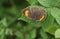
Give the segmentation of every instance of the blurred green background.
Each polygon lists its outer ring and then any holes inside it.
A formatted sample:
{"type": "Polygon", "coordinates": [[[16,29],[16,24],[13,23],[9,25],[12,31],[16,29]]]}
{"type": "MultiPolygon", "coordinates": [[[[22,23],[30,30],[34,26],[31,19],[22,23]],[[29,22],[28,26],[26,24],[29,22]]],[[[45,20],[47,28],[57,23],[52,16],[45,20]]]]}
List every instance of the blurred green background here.
{"type": "Polygon", "coordinates": [[[60,39],[60,0],[0,0],[0,39],[60,39]],[[22,10],[27,7],[31,6],[30,7],[36,6],[40,8],[42,8],[46,9],[47,13],[46,12],[47,15],[45,20],[43,21],[34,22],[34,21],[30,19],[23,15],[22,10]]]}

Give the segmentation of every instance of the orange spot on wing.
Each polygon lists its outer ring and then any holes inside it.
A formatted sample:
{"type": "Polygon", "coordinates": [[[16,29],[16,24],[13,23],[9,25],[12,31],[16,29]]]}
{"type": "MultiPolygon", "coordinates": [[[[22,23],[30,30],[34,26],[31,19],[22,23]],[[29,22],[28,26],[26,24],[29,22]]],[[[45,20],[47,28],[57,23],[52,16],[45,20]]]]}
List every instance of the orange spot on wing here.
{"type": "Polygon", "coordinates": [[[45,16],[43,15],[40,19],[40,21],[44,19],[45,16]]]}
{"type": "Polygon", "coordinates": [[[29,10],[26,10],[25,12],[25,16],[28,16],[29,10]]]}

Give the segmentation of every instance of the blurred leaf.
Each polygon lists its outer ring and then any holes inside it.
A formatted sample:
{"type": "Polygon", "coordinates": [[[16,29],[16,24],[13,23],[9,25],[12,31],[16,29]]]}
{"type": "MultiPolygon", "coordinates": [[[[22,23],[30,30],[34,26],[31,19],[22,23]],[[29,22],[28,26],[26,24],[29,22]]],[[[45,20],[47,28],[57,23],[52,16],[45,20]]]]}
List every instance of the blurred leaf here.
{"type": "Polygon", "coordinates": [[[17,39],[24,39],[23,34],[22,32],[16,31],[15,34],[17,37],[17,39]]]}
{"type": "Polygon", "coordinates": [[[4,10],[3,14],[5,15],[3,16],[7,18],[8,26],[10,26],[13,22],[14,24],[14,20],[15,21],[18,19],[19,15],[18,11],[14,8],[9,8],[5,10],[4,10]]]}
{"type": "Polygon", "coordinates": [[[49,38],[46,32],[42,29],[40,29],[40,34],[42,38],[43,39],[49,39],[49,38]]]}
{"type": "Polygon", "coordinates": [[[3,10],[5,11],[5,15],[7,15],[8,17],[8,15],[12,17],[18,17],[20,14],[17,9],[18,8],[13,7],[11,8],[7,8],[9,9],[3,10]]]}
{"type": "Polygon", "coordinates": [[[49,29],[49,28],[53,26],[54,20],[55,19],[51,16],[50,12],[51,13],[50,9],[51,10],[49,7],[47,10],[47,11],[46,15],[47,14],[46,18],[44,22],[42,22],[42,27],[45,31],[49,29]]]}
{"type": "Polygon", "coordinates": [[[17,25],[16,22],[14,25],[15,29],[19,29],[18,30],[22,28],[23,27],[18,21],[17,25]]]}
{"type": "Polygon", "coordinates": [[[28,33],[25,35],[25,39],[31,39],[30,35],[28,33]]]}
{"type": "Polygon", "coordinates": [[[53,26],[49,28],[46,32],[48,32],[50,34],[54,35],[56,30],[56,29],[60,28],[57,26],[53,26]]]}
{"type": "Polygon", "coordinates": [[[9,29],[6,29],[5,34],[8,35],[9,35],[9,29]]]}
{"type": "Polygon", "coordinates": [[[56,0],[38,0],[39,3],[45,7],[50,7],[55,6],[56,0]]]}
{"type": "Polygon", "coordinates": [[[51,14],[56,20],[59,25],[60,25],[60,9],[53,7],[55,8],[51,8],[51,14]]]}
{"type": "Polygon", "coordinates": [[[1,36],[3,34],[4,30],[5,29],[1,29],[0,34],[1,36]]]}
{"type": "Polygon", "coordinates": [[[30,33],[32,34],[30,34],[32,39],[34,39],[36,36],[36,29],[33,29],[30,33]]]}
{"type": "Polygon", "coordinates": [[[60,29],[57,29],[55,32],[55,38],[60,38],[60,29]]]}
{"type": "Polygon", "coordinates": [[[0,25],[1,29],[3,27],[7,27],[7,20],[8,19],[4,18],[2,20],[1,18],[0,25]]]}
{"type": "Polygon", "coordinates": [[[5,18],[4,17],[1,21],[2,24],[6,27],[7,27],[7,19],[5,18]]]}
{"type": "Polygon", "coordinates": [[[13,35],[12,31],[13,32],[11,29],[6,28],[5,34],[7,35],[11,34],[9,35],[13,35]]]}
{"type": "Polygon", "coordinates": [[[0,34],[0,39],[4,39],[5,37],[5,30],[3,29],[1,29],[0,34]]]}
{"type": "Polygon", "coordinates": [[[60,0],[56,0],[56,2],[55,6],[59,8],[60,8],[60,0]]]}
{"type": "Polygon", "coordinates": [[[27,0],[31,5],[35,5],[38,1],[36,0],[27,0]]]}
{"type": "Polygon", "coordinates": [[[30,31],[26,34],[25,35],[26,37],[24,38],[29,39],[34,39],[36,36],[36,29],[34,29],[30,31]]]}

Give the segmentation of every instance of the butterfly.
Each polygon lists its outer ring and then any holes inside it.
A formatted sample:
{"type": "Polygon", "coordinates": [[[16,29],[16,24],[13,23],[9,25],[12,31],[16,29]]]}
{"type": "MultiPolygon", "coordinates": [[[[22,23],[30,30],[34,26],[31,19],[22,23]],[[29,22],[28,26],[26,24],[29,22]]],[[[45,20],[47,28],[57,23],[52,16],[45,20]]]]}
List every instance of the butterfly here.
{"type": "Polygon", "coordinates": [[[42,9],[41,9],[38,7],[28,7],[24,9],[23,8],[22,12],[25,16],[33,20],[37,21],[41,21],[45,19],[46,17],[46,10],[42,9]]]}

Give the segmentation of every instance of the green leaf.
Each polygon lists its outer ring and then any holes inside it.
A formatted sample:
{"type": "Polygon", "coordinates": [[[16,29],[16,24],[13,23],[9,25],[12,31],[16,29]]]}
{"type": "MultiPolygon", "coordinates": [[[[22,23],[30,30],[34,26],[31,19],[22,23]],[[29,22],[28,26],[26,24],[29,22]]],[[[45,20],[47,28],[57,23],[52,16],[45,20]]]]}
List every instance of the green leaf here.
{"type": "Polygon", "coordinates": [[[6,29],[5,34],[7,35],[11,34],[9,35],[13,35],[13,31],[11,29],[7,28],[6,29]]]}
{"type": "Polygon", "coordinates": [[[60,8],[60,0],[56,0],[56,2],[55,6],[59,8],[60,8]]]}
{"type": "Polygon", "coordinates": [[[60,28],[57,26],[53,26],[49,28],[46,32],[48,32],[50,34],[54,35],[56,30],[56,29],[60,28]]]}
{"type": "Polygon", "coordinates": [[[5,30],[3,29],[1,29],[0,34],[0,39],[4,39],[5,37],[5,30]]]}
{"type": "Polygon", "coordinates": [[[46,7],[50,7],[55,6],[56,0],[38,0],[38,2],[42,5],[46,7]]]}
{"type": "Polygon", "coordinates": [[[53,8],[51,8],[51,14],[56,20],[59,25],[60,25],[60,9],[59,9],[55,7],[53,8]]]}
{"type": "Polygon", "coordinates": [[[26,35],[25,33],[25,39],[31,39],[30,35],[29,34],[28,32],[26,35]]]}
{"type": "Polygon", "coordinates": [[[36,0],[27,0],[31,5],[35,5],[38,1],[36,0]]]}
{"type": "Polygon", "coordinates": [[[5,29],[1,29],[0,34],[1,36],[3,34],[4,30],[5,29]]]}
{"type": "Polygon", "coordinates": [[[57,29],[55,32],[55,38],[60,38],[60,29],[57,29]]]}
{"type": "Polygon", "coordinates": [[[25,34],[25,38],[28,39],[34,39],[36,36],[36,29],[34,29],[25,34]]]}
{"type": "Polygon", "coordinates": [[[53,26],[54,20],[53,15],[52,17],[50,13],[52,12],[50,10],[52,9],[49,8],[48,7],[47,11],[46,15],[47,14],[46,18],[44,22],[42,22],[42,28],[46,31],[51,27],[53,26]]]}
{"type": "Polygon", "coordinates": [[[36,29],[33,29],[30,33],[32,39],[34,39],[36,36],[36,29]]]}
{"type": "Polygon", "coordinates": [[[15,34],[17,37],[17,39],[24,39],[24,36],[22,32],[16,31],[15,34]]]}
{"type": "Polygon", "coordinates": [[[9,35],[9,29],[7,28],[5,32],[6,35],[9,35]]]}
{"type": "Polygon", "coordinates": [[[6,27],[7,27],[7,19],[5,18],[4,17],[2,21],[1,19],[2,24],[6,27]]]}
{"type": "Polygon", "coordinates": [[[46,32],[42,29],[40,29],[40,34],[43,39],[49,39],[49,38],[46,32]]]}
{"type": "Polygon", "coordinates": [[[20,15],[16,9],[14,8],[9,8],[5,10],[4,10],[3,14],[5,18],[6,16],[8,24],[7,26],[9,26],[13,23],[15,22],[13,21],[16,21],[20,15]]]}
{"type": "Polygon", "coordinates": [[[4,18],[0,21],[0,27],[2,28],[3,27],[7,27],[7,20],[8,19],[4,18]]]}

